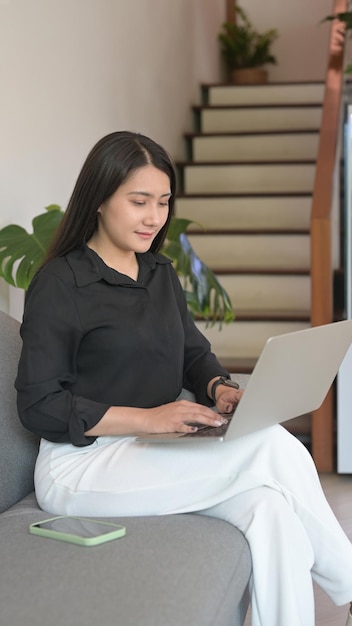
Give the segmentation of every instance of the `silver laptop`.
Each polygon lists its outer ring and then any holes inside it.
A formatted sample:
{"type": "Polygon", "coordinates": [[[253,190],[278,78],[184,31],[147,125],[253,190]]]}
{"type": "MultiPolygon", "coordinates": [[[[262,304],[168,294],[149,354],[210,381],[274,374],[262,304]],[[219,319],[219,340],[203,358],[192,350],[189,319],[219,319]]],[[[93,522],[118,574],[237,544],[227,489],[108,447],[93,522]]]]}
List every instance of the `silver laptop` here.
{"type": "Polygon", "coordinates": [[[352,342],[352,320],[347,320],[272,337],[268,339],[251,375],[243,395],[228,423],[220,428],[208,427],[199,429],[196,433],[187,434],[181,433],[145,434],[137,436],[137,442],[183,443],[195,441],[227,441],[267,427],[274,424],[281,423],[312,411],[320,407],[326,396],[348,349],[352,342]]]}

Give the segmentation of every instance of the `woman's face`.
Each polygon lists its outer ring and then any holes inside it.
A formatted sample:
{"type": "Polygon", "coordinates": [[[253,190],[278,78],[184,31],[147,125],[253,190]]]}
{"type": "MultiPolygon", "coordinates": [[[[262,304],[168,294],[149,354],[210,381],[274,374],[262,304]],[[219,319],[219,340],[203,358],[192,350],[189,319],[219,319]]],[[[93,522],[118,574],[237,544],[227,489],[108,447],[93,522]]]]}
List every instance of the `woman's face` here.
{"type": "Polygon", "coordinates": [[[125,254],[146,252],[150,247],[154,238],[166,223],[169,211],[169,200],[171,196],[169,177],[165,173],[151,165],[147,165],[135,171],[130,176],[107,201],[102,204],[98,211],[98,231],[93,238],[107,249],[125,254]]]}

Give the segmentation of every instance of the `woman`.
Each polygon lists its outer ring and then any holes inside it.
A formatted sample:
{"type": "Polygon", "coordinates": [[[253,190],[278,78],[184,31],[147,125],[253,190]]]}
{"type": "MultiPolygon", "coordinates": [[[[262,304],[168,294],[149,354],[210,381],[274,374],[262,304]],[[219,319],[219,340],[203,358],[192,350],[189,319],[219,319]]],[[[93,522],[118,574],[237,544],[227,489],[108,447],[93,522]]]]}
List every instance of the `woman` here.
{"type": "Polygon", "coordinates": [[[47,260],[28,288],[22,329],[23,347],[16,384],[20,418],[26,427],[40,435],[41,443],[35,473],[35,487],[39,505],[48,513],[94,516],[121,516],[194,512],[227,520],[243,531],[250,545],[253,564],[251,587],[253,626],[314,626],[313,577],[339,606],[352,599],[352,548],[324,497],[311,457],[302,445],[282,427],[276,426],[225,444],[174,446],[135,443],[135,433],[195,432],[200,424],[219,426],[223,419],[211,409],[215,403],[218,413],[230,413],[243,392],[227,384],[229,377],[190,318],[180,283],[169,261],[159,253],[172,215],[175,193],[175,173],[167,152],[149,138],[130,132],[115,132],[100,140],[87,157],[47,260]],[[195,394],[196,402],[176,401],[183,386],[195,394]]]}

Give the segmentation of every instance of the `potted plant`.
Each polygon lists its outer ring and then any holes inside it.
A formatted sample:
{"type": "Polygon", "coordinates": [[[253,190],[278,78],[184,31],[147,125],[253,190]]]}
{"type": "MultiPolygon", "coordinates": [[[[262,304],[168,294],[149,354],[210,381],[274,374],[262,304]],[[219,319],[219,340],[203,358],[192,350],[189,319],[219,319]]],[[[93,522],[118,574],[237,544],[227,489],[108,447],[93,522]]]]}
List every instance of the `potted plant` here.
{"type": "Polygon", "coordinates": [[[246,13],[240,6],[236,5],[235,9],[236,19],[236,23],[228,22],[224,23],[221,31],[218,36],[221,47],[221,51],[226,64],[230,72],[231,79],[235,83],[263,83],[267,82],[268,77],[266,69],[263,66],[276,63],[276,59],[271,52],[271,46],[278,36],[278,31],[274,28],[259,34],[253,27],[246,13]]]}
{"type": "MultiPolygon", "coordinates": [[[[192,314],[205,320],[211,325],[231,322],[234,318],[232,306],[228,295],[213,273],[199,258],[194,251],[185,232],[191,221],[183,218],[173,217],[169,228],[167,237],[162,252],[173,260],[175,268],[183,283],[183,287],[189,308],[192,314]]],[[[11,285],[26,290],[45,257],[47,249],[64,214],[60,206],[54,204],[47,207],[45,212],[35,217],[32,222],[33,233],[28,233],[23,227],[16,225],[9,225],[0,230],[0,276],[11,285]]]]}

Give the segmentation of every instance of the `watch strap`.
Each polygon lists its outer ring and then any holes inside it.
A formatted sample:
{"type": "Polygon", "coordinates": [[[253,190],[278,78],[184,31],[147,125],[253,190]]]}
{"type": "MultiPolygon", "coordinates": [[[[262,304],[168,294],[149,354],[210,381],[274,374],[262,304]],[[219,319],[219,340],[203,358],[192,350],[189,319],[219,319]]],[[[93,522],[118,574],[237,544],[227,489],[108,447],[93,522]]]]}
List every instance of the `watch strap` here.
{"type": "Polygon", "coordinates": [[[212,385],[211,390],[211,397],[215,405],[216,403],[216,390],[219,385],[222,385],[237,389],[239,389],[239,384],[229,378],[226,378],[222,376],[220,378],[215,381],[212,385]]]}

